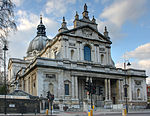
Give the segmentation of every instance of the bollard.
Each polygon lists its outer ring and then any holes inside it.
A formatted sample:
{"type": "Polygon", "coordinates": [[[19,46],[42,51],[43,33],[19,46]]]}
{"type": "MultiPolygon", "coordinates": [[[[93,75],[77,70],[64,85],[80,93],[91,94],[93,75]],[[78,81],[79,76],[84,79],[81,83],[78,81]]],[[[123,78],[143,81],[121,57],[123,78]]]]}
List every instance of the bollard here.
{"type": "Polygon", "coordinates": [[[91,115],[89,116],[93,116],[93,110],[91,108],[90,113],[91,115]]]}
{"type": "Polygon", "coordinates": [[[89,109],[88,112],[88,116],[91,116],[91,113],[89,109]]]}
{"type": "Polygon", "coordinates": [[[128,110],[124,109],[122,111],[122,116],[127,116],[127,111],[128,110]]]}
{"type": "Polygon", "coordinates": [[[94,110],[94,105],[92,107],[94,110]]]}
{"type": "Polygon", "coordinates": [[[48,115],[48,109],[46,109],[46,115],[48,115]]]}

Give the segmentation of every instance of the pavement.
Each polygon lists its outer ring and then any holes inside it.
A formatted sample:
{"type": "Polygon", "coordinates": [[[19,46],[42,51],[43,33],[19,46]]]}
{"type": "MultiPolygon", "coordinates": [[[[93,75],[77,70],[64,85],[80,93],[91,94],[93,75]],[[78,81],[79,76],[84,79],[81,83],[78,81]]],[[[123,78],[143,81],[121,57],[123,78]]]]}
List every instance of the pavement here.
{"type": "MultiPolygon", "coordinates": [[[[3,114],[0,114],[0,116],[84,116],[88,116],[88,112],[54,112],[53,115],[50,114],[50,111],[49,114],[50,115],[42,114],[37,113],[39,114],[32,113],[28,114],[5,114],[7,115],[3,114]]],[[[97,110],[95,111],[93,111],[93,116],[98,116],[109,115],[118,116],[122,116],[122,114],[121,110],[119,111],[115,111],[111,110],[113,111],[108,111],[102,110],[104,111],[97,110]]],[[[145,110],[147,109],[143,110],[135,110],[129,111],[129,114],[141,114],[140,116],[142,116],[142,114],[147,114],[149,115],[147,116],[150,116],[150,109],[145,110]]]]}

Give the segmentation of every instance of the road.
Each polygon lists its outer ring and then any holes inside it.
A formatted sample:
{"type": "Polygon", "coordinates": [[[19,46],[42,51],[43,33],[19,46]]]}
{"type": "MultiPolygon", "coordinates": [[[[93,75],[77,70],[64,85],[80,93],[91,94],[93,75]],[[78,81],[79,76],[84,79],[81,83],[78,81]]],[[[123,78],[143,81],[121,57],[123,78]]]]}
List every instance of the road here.
{"type": "MultiPolygon", "coordinates": [[[[150,113],[131,113],[133,114],[129,114],[126,116],[150,116],[150,113]]],[[[122,114],[96,114],[98,115],[93,115],[96,116],[122,116],[122,114]]]]}
{"type": "MultiPolygon", "coordinates": [[[[7,114],[6,116],[51,116],[49,113],[49,115],[41,114],[36,114],[38,115],[32,114],[26,114],[20,115],[22,114],[7,114]]],[[[54,116],[87,116],[87,114],[83,114],[82,112],[82,114],[78,113],[80,114],[72,113],[70,114],[66,113],[68,114],[64,113],[66,114],[57,114],[51,115],[54,116]]],[[[102,113],[93,115],[94,116],[122,116],[122,114],[120,113],[102,113]]],[[[150,112],[144,112],[142,113],[130,113],[126,116],[150,116],[150,112]]],[[[0,116],[5,116],[4,114],[0,114],[0,116]]]]}

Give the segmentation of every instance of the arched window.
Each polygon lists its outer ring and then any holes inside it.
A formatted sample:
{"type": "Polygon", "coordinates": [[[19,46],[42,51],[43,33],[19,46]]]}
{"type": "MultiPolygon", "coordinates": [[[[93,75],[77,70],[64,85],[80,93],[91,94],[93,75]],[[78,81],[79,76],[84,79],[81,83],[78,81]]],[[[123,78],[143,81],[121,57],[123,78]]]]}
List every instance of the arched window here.
{"type": "Polygon", "coordinates": [[[71,50],[71,60],[73,60],[74,54],[74,50],[71,50]]]}
{"type": "Polygon", "coordinates": [[[102,53],[101,58],[101,64],[105,63],[104,62],[104,55],[102,53]]]}
{"type": "Polygon", "coordinates": [[[89,61],[91,61],[91,48],[87,45],[85,46],[84,47],[84,60],[89,61]]]}
{"type": "Polygon", "coordinates": [[[140,89],[137,89],[137,98],[140,98],[140,89]]]}

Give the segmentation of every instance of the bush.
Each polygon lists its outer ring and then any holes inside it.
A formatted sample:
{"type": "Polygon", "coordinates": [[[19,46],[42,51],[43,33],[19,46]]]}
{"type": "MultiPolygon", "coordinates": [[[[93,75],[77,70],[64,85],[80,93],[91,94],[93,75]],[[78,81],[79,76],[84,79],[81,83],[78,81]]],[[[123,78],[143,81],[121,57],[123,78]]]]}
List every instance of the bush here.
{"type": "Polygon", "coordinates": [[[6,87],[4,85],[0,87],[0,95],[4,95],[5,93],[5,91],[6,87]]]}

